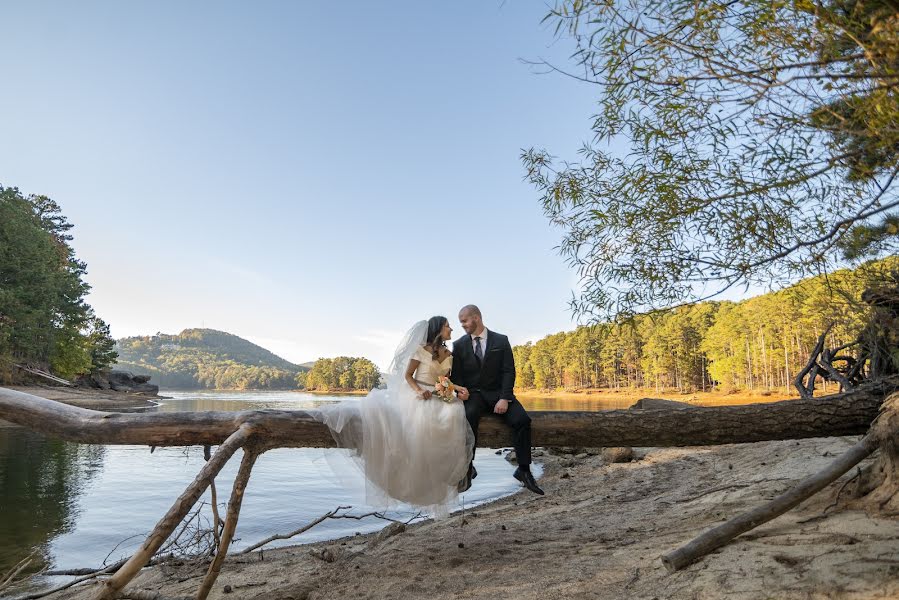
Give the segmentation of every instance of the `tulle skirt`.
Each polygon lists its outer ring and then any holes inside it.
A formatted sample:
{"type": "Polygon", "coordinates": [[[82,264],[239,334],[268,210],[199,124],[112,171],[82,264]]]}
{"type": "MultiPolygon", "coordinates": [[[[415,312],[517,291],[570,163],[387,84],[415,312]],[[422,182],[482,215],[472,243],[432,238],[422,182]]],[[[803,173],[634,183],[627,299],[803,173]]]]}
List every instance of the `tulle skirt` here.
{"type": "Polygon", "coordinates": [[[404,383],[393,388],[376,389],[360,400],[349,400],[320,408],[316,416],[330,428],[339,446],[346,449],[364,475],[366,483],[365,501],[368,505],[387,510],[400,504],[407,504],[422,508],[438,518],[447,515],[457,502],[457,484],[465,476],[472,457],[474,437],[466,418],[463,402],[457,400],[447,403],[435,397],[423,401],[404,383]]]}

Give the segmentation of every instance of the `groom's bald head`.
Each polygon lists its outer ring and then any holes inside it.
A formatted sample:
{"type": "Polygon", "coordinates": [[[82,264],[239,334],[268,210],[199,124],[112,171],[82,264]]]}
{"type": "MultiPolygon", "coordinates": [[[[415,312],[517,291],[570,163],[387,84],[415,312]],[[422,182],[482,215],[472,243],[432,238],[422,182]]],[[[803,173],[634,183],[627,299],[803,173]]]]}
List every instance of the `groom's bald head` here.
{"type": "Polygon", "coordinates": [[[460,309],[460,318],[463,314],[470,313],[477,316],[477,317],[481,317],[481,311],[476,305],[470,304],[465,306],[460,309]]]}
{"type": "Polygon", "coordinates": [[[459,319],[461,324],[466,333],[471,334],[479,333],[483,328],[482,316],[479,308],[476,305],[470,304],[460,308],[459,319]]]}

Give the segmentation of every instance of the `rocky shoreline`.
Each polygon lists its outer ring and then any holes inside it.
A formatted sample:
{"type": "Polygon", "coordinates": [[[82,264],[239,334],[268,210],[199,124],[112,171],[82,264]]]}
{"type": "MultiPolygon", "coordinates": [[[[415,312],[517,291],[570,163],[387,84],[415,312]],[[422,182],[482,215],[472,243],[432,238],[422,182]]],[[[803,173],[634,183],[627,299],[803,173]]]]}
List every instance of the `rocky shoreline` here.
{"type": "Polygon", "coordinates": [[[78,387],[103,390],[107,390],[156,396],[159,391],[159,386],[149,383],[151,375],[135,375],[128,371],[117,370],[109,371],[96,371],[78,378],[75,383],[78,387]]]}

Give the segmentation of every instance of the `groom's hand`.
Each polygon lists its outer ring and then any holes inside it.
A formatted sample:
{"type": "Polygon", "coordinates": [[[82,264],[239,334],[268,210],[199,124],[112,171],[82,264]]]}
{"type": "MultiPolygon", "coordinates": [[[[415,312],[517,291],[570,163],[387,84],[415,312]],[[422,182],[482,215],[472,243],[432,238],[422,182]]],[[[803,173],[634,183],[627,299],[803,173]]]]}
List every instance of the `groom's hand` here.
{"type": "Polygon", "coordinates": [[[457,396],[461,401],[465,401],[469,399],[470,394],[467,388],[459,386],[457,386],[456,389],[457,396]]]}
{"type": "Polygon", "coordinates": [[[506,413],[509,405],[508,401],[504,399],[499,399],[494,408],[494,413],[498,414],[502,414],[506,413]]]}

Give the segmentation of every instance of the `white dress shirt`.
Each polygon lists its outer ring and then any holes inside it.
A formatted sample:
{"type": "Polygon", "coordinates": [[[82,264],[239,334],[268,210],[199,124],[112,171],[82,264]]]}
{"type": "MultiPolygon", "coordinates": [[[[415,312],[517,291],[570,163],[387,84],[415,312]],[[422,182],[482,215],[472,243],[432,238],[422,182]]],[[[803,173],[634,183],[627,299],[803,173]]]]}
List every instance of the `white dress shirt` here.
{"type": "MultiPolygon", "coordinates": [[[[486,344],[488,335],[488,331],[485,327],[480,335],[480,341],[482,353],[482,360],[486,352],[486,344]]],[[[477,342],[475,339],[475,335],[472,335],[472,348],[474,352],[476,349],[477,342]]]]}

